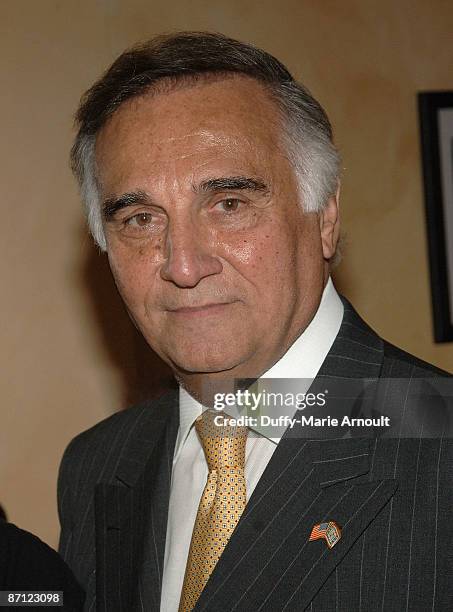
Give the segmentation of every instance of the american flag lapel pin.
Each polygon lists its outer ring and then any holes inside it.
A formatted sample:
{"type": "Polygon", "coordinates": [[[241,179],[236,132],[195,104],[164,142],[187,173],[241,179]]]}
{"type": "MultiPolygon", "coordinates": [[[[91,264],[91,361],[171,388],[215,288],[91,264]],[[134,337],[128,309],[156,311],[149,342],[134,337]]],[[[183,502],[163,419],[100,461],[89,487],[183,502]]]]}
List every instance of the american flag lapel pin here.
{"type": "Polygon", "coordinates": [[[333,521],[317,524],[313,527],[309,537],[309,541],[320,539],[322,538],[326,540],[327,544],[330,549],[340,540],[341,536],[341,530],[339,526],[333,521]]]}

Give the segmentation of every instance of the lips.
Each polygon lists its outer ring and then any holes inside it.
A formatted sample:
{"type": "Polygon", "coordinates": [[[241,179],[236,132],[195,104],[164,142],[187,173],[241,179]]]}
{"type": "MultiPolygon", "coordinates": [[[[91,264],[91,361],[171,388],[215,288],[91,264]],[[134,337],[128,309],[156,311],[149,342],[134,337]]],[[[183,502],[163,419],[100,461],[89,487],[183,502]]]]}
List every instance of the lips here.
{"type": "Polygon", "coordinates": [[[183,307],[175,309],[170,309],[169,312],[176,314],[195,314],[199,313],[201,314],[205,313],[207,314],[217,312],[221,310],[225,307],[233,303],[234,302],[219,302],[217,303],[209,303],[201,305],[187,307],[183,307]]]}

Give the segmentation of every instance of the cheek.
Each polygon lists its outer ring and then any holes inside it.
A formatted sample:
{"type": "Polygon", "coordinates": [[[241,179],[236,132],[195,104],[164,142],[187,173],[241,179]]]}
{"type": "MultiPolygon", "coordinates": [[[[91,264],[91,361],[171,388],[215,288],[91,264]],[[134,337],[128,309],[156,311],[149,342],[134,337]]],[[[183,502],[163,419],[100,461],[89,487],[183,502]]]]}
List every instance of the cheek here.
{"type": "Polygon", "coordinates": [[[110,253],[108,255],[110,268],[119,292],[128,308],[135,310],[144,302],[144,298],[149,289],[149,280],[152,276],[145,258],[140,256],[138,252],[132,257],[128,256],[126,257],[110,253]]]}
{"type": "Polygon", "coordinates": [[[223,250],[230,260],[232,258],[238,262],[243,265],[248,265],[253,260],[256,246],[250,239],[242,239],[241,241],[233,245],[226,243],[223,246],[223,250]]]}
{"type": "Polygon", "coordinates": [[[227,259],[239,273],[243,276],[257,289],[261,296],[267,303],[281,299],[280,291],[283,289],[288,290],[294,283],[297,256],[295,248],[292,248],[292,240],[283,232],[277,232],[276,228],[253,236],[244,237],[234,243],[225,244],[223,250],[227,259]]]}
{"type": "Polygon", "coordinates": [[[250,250],[248,264],[250,269],[255,271],[256,278],[268,293],[268,300],[279,302],[283,305],[286,299],[293,300],[295,295],[301,291],[309,288],[313,280],[319,277],[323,262],[321,242],[315,230],[305,225],[301,225],[295,222],[292,226],[286,223],[276,224],[268,231],[263,233],[250,250]]]}

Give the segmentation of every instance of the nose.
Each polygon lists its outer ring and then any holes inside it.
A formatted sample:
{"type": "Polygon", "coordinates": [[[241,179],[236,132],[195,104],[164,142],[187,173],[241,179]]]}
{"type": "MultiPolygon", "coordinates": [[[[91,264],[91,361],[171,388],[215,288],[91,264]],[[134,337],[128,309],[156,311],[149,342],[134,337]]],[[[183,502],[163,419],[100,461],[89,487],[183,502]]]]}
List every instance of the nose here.
{"type": "Polygon", "coordinates": [[[202,278],[219,273],[224,269],[221,262],[213,253],[213,247],[208,237],[192,222],[170,222],[167,233],[165,248],[165,260],[160,271],[161,278],[172,282],[179,287],[188,288],[196,286],[202,278]]]}

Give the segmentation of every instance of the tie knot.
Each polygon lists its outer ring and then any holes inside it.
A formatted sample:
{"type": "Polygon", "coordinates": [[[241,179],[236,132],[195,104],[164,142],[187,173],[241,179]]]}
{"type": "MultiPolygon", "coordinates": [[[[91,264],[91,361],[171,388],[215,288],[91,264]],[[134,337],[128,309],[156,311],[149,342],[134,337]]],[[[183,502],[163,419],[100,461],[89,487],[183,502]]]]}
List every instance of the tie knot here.
{"type": "Polygon", "coordinates": [[[245,448],[248,431],[247,427],[228,423],[230,419],[225,413],[217,411],[207,410],[195,421],[195,427],[201,441],[205,455],[209,471],[216,470],[223,468],[231,468],[244,469],[245,463],[245,448]]]}

